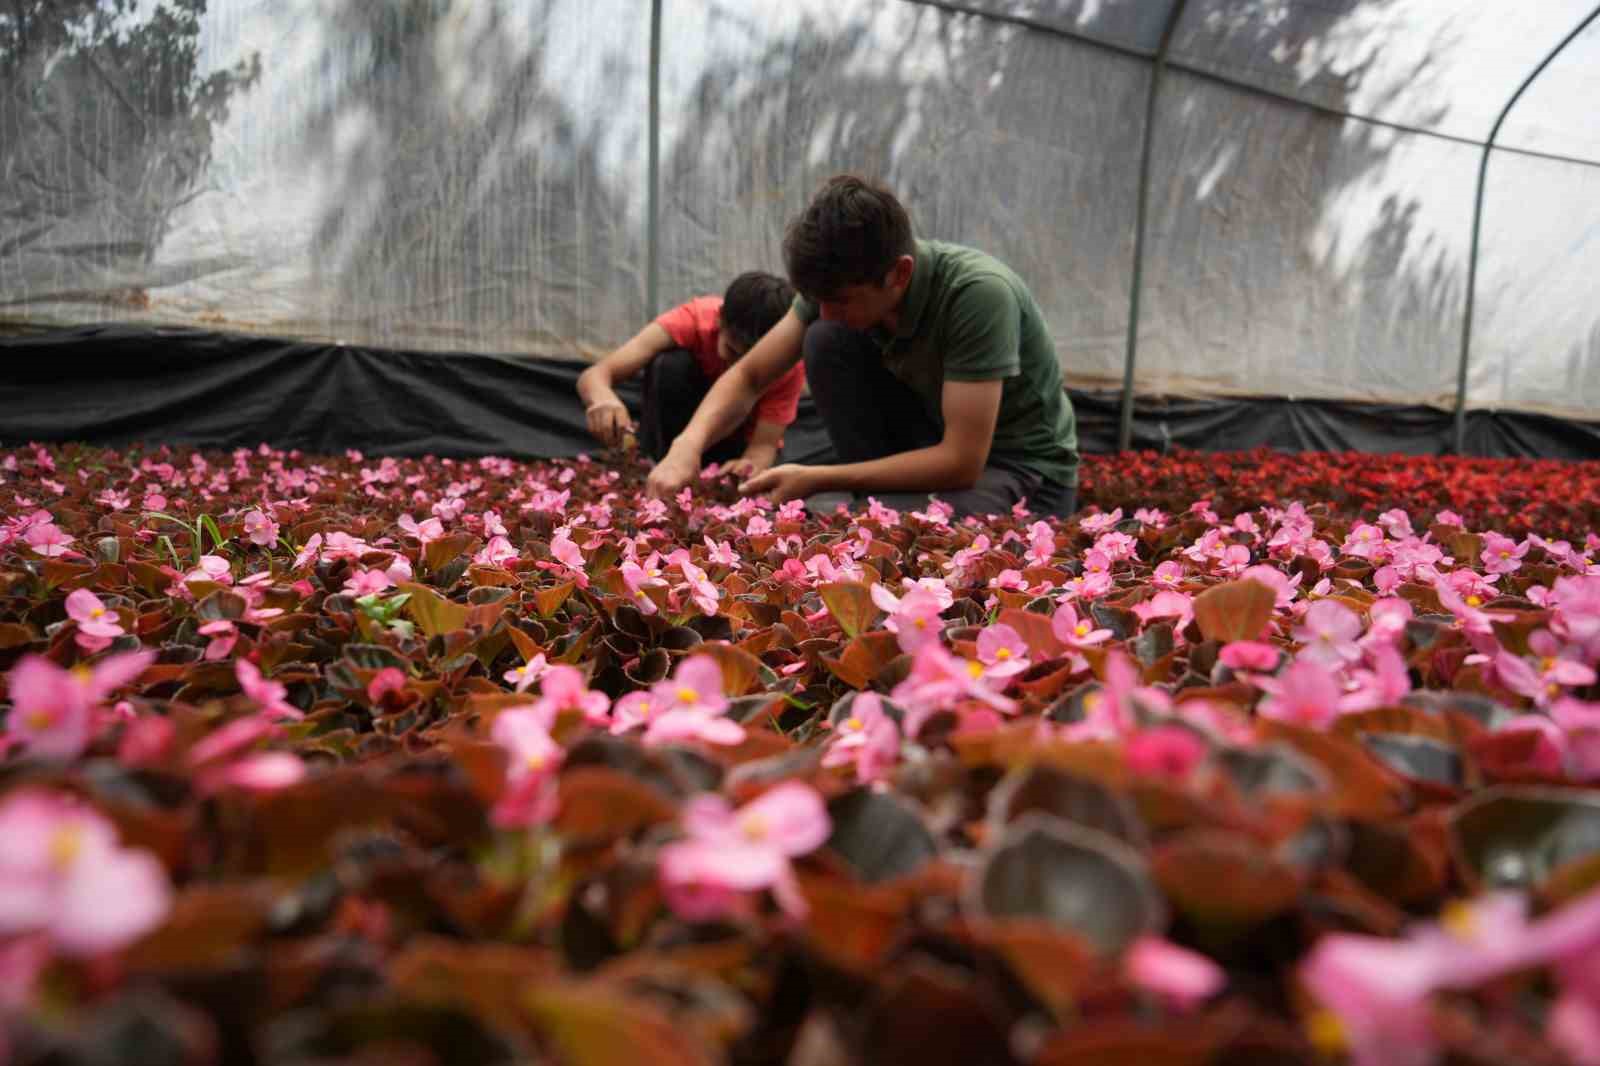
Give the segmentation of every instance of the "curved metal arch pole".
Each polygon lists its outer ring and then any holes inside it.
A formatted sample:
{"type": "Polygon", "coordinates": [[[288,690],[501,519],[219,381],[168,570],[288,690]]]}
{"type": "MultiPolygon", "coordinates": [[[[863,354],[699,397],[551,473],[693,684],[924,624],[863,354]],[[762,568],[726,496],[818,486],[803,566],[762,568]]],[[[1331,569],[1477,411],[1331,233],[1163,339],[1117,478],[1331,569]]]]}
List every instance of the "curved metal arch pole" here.
{"type": "Polygon", "coordinates": [[[659,312],[660,238],[660,121],[662,17],[663,0],[651,0],[651,26],[649,47],[647,201],[646,243],[647,247],[646,284],[646,317],[653,317],[659,312]]]}
{"type": "Polygon", "coordinates": [[[1499,130],[1512,109],[1523,94],[1554,59],[1593,22],[1600,17],[1600,5],[1594,10],[1551,51],[1525,79],[1503,107],[1483,147],[1477,182],[1469,259],[1465,311],[1454,418],[1454,453],[1459,455],[1465,452],[1466,410],[1466,392],[1474,311],[1477,268],[1488,164],[1499,130]]]}
{"type": "Polygon", "coordinates": [[[1152,65],[1145,117],[1138,184],[1129,317],[1123,387],[1119,419],[1118,450],[1123,453],[1131,447],[1134,398],[1134,380],[1141,301],[1144,247],[1147,222],[1151,163],[1159,87],[1167,64],[1167,56],[1175,31],[1188,0],[1174,0],[1152,65]]]}

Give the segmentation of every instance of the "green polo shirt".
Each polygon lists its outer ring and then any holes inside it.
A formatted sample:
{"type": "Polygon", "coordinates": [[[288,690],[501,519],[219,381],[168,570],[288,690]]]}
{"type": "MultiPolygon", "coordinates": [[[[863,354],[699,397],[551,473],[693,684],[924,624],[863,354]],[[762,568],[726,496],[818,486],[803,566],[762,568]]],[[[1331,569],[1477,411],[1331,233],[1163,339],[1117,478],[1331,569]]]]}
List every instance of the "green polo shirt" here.
{"type": "MultiPolygon", "coordinates": [[[[990,457],[1012,461],[1044,477],[1069,486],[1077,485],[1078,457],[1074,410],[1065,392],[1055,349],[1041,312],[1023,281],[1003,263],[977,250],[945,242],[917,240],[914,273],[899,309],[897,330],[892,334],[879,327],[869,332],[882,353],[885,367],[916,393],[932,416],[941,416],[943,382],[1004,379],[1000,409],[990,457]]],[[[792,309],[807,326],[820,316],[815,302],[797,296],[792,309]]]]}

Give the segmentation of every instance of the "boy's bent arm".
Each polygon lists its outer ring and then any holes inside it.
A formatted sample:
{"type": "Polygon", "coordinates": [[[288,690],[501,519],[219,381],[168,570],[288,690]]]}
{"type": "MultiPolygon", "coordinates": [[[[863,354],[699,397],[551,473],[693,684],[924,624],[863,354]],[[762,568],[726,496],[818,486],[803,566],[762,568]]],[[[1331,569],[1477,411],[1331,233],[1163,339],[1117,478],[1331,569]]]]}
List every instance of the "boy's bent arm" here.
{"type": "Polygon", "coordinates": [[[767,334],[715,381],[687,425],[647,480],[647,493],[659,497],[673,495],[697,474],[705,449],[730,434],[742,423],[764,391],[801,358],[805,325],[791,309],[767,334]]]}
{"type": "Polygon", "coordinates": [[[586,407],[605,401],[619,401],[613,389],[614,385],[627,380],[644,368],[654,357],[674,345],[671,335],[660,325],[652,321],[621,346],[581,373],[577,383],[577,390],[586,407]]]}
{"type": "Polygon", "coordinates": [[[742,466],[742,476],[749,477],[758,474],[772,466],[782,445],[783,438],[787,428],[785,424],[758,419],[742,456],[731,465],[742,466]]]}
{"type": "Polygon", "coordinates": [[[922,491],[930,492],[962,490],[977,484],[991,450],[1004,382],[997,380],[945,382],[941,396],[945,433],[939,444],[857,463],[813,466],[781,465],[743,484],[740,490],[748,494],[768,494],[779,500],[826,491],[848,491],[856,493],[922,491]]]}

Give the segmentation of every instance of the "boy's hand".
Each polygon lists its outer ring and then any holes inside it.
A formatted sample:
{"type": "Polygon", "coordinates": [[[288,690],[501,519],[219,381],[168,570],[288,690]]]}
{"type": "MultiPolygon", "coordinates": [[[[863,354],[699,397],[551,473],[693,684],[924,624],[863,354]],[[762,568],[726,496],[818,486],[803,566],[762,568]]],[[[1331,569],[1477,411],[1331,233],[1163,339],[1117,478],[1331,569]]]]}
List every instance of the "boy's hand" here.
{"type": "Polygon", "coordinates": [[[799,464],[788,463],[775,466],[739,484],[740,493],[747,496],[765,495],[775,502],[779,503],[799,497],[811,495],[820,488],[814,484],[815,478],[813,468],[799,464]]]}
{"type": "Polygon", "coordinates": [[[752,478],[770,468],[773,460],[744,456],[727,463],[720,468],[723,473],[737,476],[743,479],[752,478]]]}
{"type": "Polygon", "coordinates": [[[626,435],[634,431],[634,426],[626,406],[618,399],[598,401],[586,408],[587,427],[592,436],[607,446],[614,448],[621,446],[626,435]]]}
{"type": "Polygon", "coordinates": [[[646,483],[647,496],[660,499],[670,499],[693,480],[700,471],[698,457],[687,458],[674,446],[656,465],[648,476],[646,483]]]}

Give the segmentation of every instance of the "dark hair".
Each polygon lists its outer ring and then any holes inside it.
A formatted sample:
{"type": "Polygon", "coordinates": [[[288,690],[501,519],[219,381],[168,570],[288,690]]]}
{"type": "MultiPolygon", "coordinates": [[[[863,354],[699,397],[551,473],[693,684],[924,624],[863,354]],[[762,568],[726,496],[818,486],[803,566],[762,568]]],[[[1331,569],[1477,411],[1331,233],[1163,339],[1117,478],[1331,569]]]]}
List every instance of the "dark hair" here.
{"type": "Polygon", "coordinates": [[[812,300],[833,298],[847,285],[881,284],[899,257],[914,254],[913,230],[907,211],[889,190],[853,175],[840,175],[829,179],[797,218],[787,228],[784,239],[784,256],[790,279],[797,290],[812,300]]]}
{"type": "Polygon", "coordinates": [[[721,314],[721,326],[735,346],[746,349],[764,336],[787,313],[794,299],[794,291],[785,279],[765,272],[752,271],[741,274],[730,283],[725,293],[721,314]]]}

